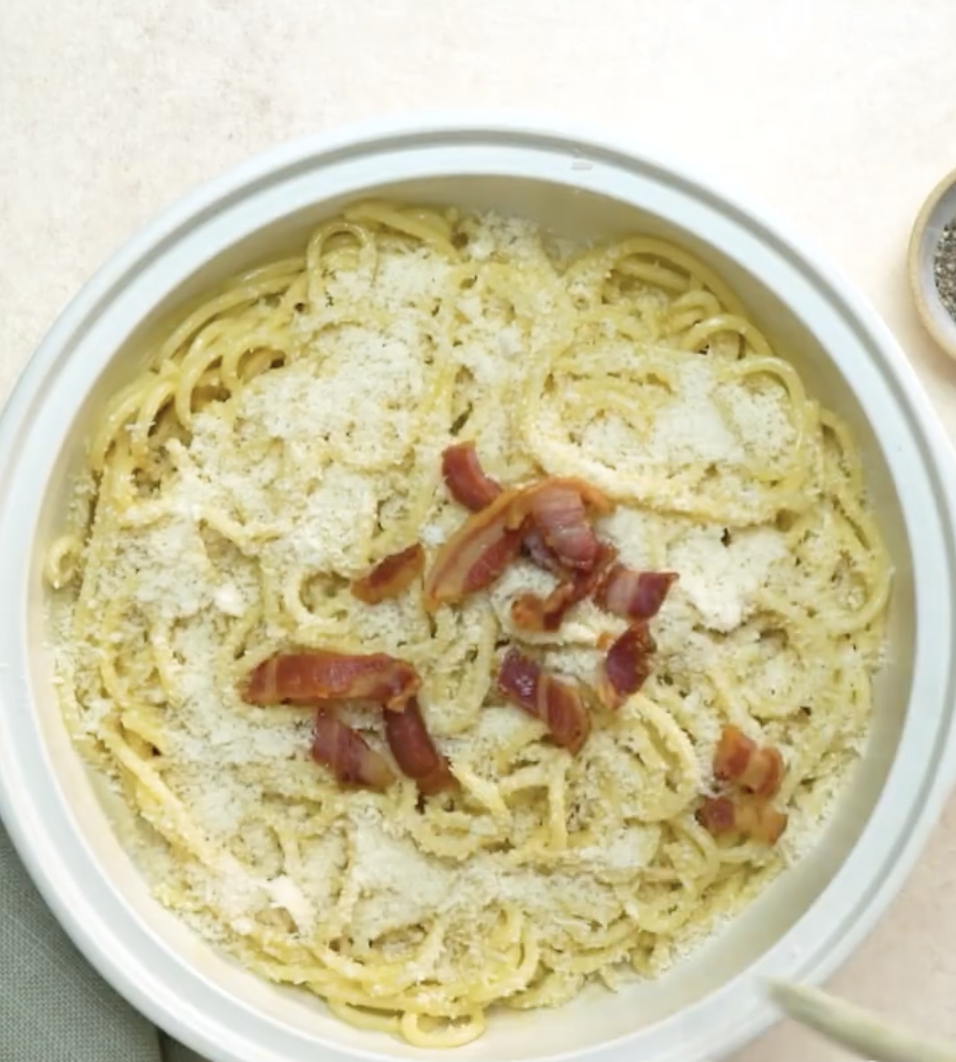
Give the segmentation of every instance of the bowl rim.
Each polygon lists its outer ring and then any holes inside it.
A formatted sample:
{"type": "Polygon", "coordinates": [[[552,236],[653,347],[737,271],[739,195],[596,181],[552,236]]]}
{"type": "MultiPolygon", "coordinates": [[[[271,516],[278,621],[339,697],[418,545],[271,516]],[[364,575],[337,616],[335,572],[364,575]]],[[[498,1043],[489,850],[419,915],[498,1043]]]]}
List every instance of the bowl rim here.
{"type": "MultiPolygon", "coordinates": [[[[696,166],[632,142],[628,137],[546,115],[521,112],[439,111],[388,117],[290,141],[261,153],[183,196],[130,238],[93,276],[58,318],[23,371],[0,417],[0,486],[16,459],[18,428],[31,413],[37,388],[70,339],[157,248],[172,246],[183,232],[280,173],[315,158],[326,158],[371,144],[427,136],[446,142],[479,135],[523,137],[533,142],[552,138],[660,172],[771,235],[781,248],[826,285],[849,311],[854,323],[875,341],[884,373],[912,427],[914,440],[940,499],[940,514],[951,564],[954,551],[953,515],[956,511],[956,473],[939,457],[951,454],[949,442],[910,365],[887,328],[838,269],[767,212],[708,176],[698,176],[696,166]]],[[[144,1014],[191,1046],[225,1062],[247,1062],[251,1055],[216,1041],[206,1030],[218,1027],[186,1017],[145,990],[148,977],[134,983],[127,968],[104,945],[81,916],[89,910],[71,908],[66,887],[40,859],[34,829],[42,832],[40,819],[11,787],[8,751],[0,741],[0,810],[13,842],[49,906],[93,965],[144,1014]]],[[[892,899],[922,849],[956,773],[956,742],[950,725],[936,776],[925,786],[923,813],[885,877],[871,886],[864,916],[830,943],[829,952],[804,971],[807,980],[820,981],[852,951],[892,899]]],[[[738,1030],[722,1029],[721,1055],[740,1046],[773,1023],[775,1015],[766,1004],[757,1017],[738,1030]]],[[[575,1055],[609,1059],[627,1058],[630,1038],[575,1055]]],[[[328,1058],[388,1058],[380,1053],[327,1048],[328,1058]]],[[[730,989],[725,985],[711,1000],[730,989]]]]}

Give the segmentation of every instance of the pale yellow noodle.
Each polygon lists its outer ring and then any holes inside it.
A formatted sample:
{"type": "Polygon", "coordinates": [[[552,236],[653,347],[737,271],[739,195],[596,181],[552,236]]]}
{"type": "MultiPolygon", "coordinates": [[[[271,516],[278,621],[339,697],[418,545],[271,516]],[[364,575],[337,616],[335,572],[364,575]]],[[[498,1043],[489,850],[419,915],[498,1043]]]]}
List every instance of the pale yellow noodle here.
{"type": "MultiPolygon", "coordinates": [[[[789,849],[711,837],[694,815],[714,785],[709,759],[726,723],[783,750],[788,767],[776,805],[812,827],[823,815],[865,739],[891,584],[891,566],[866,500],[860,454],[844,421],[808,397],[797,369],[776,350],[721,278],[685,248],[637,236],[559,258],[532,228],[449,209],[365,200],[320,224],[301,254],[245,272],[159,337],[135,378],[112,398],[90,433],[87,474],[65,530],[45,554],[65,724],[83,755],[114,779],[137,820],[148,825],[143,858],[159,897],[263,978],[319,995],[342,1021],[441,1051],[479,1038],[493,1007],[557,1007],[594,981],[616,988],[626,968],[651,978],[752,899],[785,864],[789,849]],[[544,723],[507,705],[493,681],[501,648],[519,635],[498,592],[426,615],[417,588],[373,608],[351,595],[350,581],[382,557],[421,540],[430,554],[464,519],[441,482],[441,449],[456,438],[474,440],[487,468],[508,485],[545,473],[585,477],[617,501],[632,565],[666,567],[695,533],[746,550],[750,535],[770,536],[778,549],[739,593],[740,615],[727,620],[708,612],[706,576],[685,572],[653,625],[660,644],[651,679],[615,713],[593,709],[591,737],[576,758],[550,743],[544,723]],[[247,705],[242,696],[248,671],[281,649],[314,647],[359,653],[371,648],[408,659],[423,676],[419,701],[458,786],[426,799],[401,775],[381,794],[343,788],[309,754],[308,707],[247,705]],[[673,405],[703,379],[717,430],[741,441],[734,459],[648,457],[673,405]],[[343,359],[390,343],[414,352],[406,394],[365,401],[378,380],[342,381],[343,359]],[[741,400],[779,417],[782,445],[744,434],[734,415],[741,400]],[[392,877],[412,855],[416,861],[399,887],[392,877]],[[617,456],[599,451],[607,438],[622,440],[617,456]]],[[[586,685],[600,660],[599,639],[622,626],[587,604],[572,611],[564,628],[525,641],[586,685]]],[[[387,757],[377,713],[349,705],[349,720],[387,757]]],[[[748,566],[729,553],[732,583],[748,566]]]]}

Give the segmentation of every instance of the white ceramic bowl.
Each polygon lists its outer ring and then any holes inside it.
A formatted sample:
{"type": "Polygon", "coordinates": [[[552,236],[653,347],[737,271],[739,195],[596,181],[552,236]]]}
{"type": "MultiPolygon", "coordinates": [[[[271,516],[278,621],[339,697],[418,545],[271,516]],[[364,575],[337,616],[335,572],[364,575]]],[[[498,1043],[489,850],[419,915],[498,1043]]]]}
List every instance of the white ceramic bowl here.
{"type": "Polygon", "coordinates": [[[0,422],[0,798],[7,827],[43,894],[72,937],[106,978],[157,1023],[217,1062],[308,1062],[421,1057],[423,1051],[340,1024],[317,1002],[263,984],[204,945],[153,901],[115,838],[90,781],[61,726],[45,639],[40,560],[56,526],[92,413],[143,363],[144,339],[164,317],[228,274],[301,244],[312,225],[360,193],[497,208],[528,215],[568,236],[593,238],[634,230],[676,239],[692,248],[734,285],[763,329],[798,364],[811,390],[849,419],[862,445],[871,494],[896,567],[887,663],[878,683],[873,737],[863,764],[820,845],[719,939],[667,978],[613,995],[596,989],[556,1012],[496,1014],[486,1037],[459,1052],[466,1059],[694,1062],[719,1058],[770,1025],[775,1015],[761,988],[763,976],[818,982],[852,951],[896,893],[927,838],[952,781],[956,751],[953,737],[954,477],[949,447],[902,353],[875,315],[837,273],[756,211],[693,173],[614,142],[554,124],[458,117],[381,125],[279,147],[188,196],[132,240],[98,273],[62,315],[26,370],[0,422]]]}

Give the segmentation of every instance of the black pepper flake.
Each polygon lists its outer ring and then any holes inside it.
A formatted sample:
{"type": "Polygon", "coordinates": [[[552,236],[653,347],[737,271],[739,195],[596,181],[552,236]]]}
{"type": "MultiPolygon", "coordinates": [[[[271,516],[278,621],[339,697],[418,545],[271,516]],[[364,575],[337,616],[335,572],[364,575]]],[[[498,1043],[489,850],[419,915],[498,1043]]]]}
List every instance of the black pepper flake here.
{"type": "Polygon", "coordinates": [[[941,303],[950,316],[956,321],[956,216],[943,229],[936,247],[934,259],[934,281],[941,303]]]}

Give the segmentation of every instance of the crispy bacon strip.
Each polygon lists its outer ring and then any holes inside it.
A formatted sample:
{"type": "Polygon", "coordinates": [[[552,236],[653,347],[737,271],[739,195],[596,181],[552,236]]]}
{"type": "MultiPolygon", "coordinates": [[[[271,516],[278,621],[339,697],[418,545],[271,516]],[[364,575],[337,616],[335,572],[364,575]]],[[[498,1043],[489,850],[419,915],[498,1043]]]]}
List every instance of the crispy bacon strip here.
{"type": "MultiPolygon", "coordinates": [[[[440,548],[425,579],[424,594],[425,608],[434,609],[438,604],[455,602],[495,582],[520,549],[533,521],[544,519],[553,528],[554,542],[549,540],[547,527],[540,528],[548,545],[554,547],[560,561],[566,560],[554,544],[575,552],[573,566],[592,568],[597,557],[597,540],[594,538],[594,552],[580,544],[578,528],[567,522],[565,499],[572,494],[579,499],[575,511],[586,506],[601,512],[609,511],[610,503],[602,494],[581,480],[550,478],[526,487],[503,492],[481,511],[472,514],[440,548]],[[555,496],[560,501],[557,507],[552,500],[555,496]]],[[[590,526],[585,523],[586,536],[593,537],[590,526]]]]}
{"type": "Polygon", "coordinates": [[[456,501],[473,512],[479,511],[491,503],[502,491],[500,484],[484,472],[477,455],[474,442],[470,441],[449,446],[442,453],[442,475],[449,492],[456,501]]]}
{"type": "Polygon", "coordinates": [[[350,700],[372,701],[400,713],[421,685],[421,679],[410,664],[382,653],[355,655],[319,650],[297,653],[277,654],[260,664],[251,672],[241,693],[246,703],[267,705],[285,702],[294,704],[317,705],[335,701],[350,700]]]}
{"type": "Polygon", "coordinates": [[[370,570],[366,575],[352,581],[350,589],[356,598],[368,604],[376,604],[385,599],[398,596],[423,572],[425,564],[425,554],[422,545],[417,543],[399,552],[387,556],[370,570]]]}
{"type": "Polygon", "coordinates": [[[735,725],[726,725],[723,730],[714,756],[714,774],[718,780],[735,782],[742,788],[760,798],[771,798],[778,792],[783,778],[784,768],[782,756],[777,749],[769,746],[761,749],[735,725]]]}
{"type": "Polygon", "coordinates": [[[788,816],[772,807],[768,802],[762,800],[736,801],[727,796],[718,796],[704,799],[696,814],[697,821],[715,837],[732,834],[740,834],[767,845],[774,845],[786,828],[788,816]]]}
{"type": "Polygon", "coordinates": [[[581,749],[590,731],[590,718],[579,692],[573,687],[560,681],[542,670],[538,664],[513,648],[504,657],[497,676],[497,685],[500,692],[517,706],[540,719],[547,725],[555,742],[575,754],[581,749]]]}
{"type": "Polygon", "coordinates": [[[512,604],[511,615],[515,625],[526,630],[539,631],[556,631],[560,626],[566,613],[572,606],[588,597],[595,591],[608,567],[616,559],[617,552],[615,548],[605,543],[599,543],[597,560],[590,572],[577,572],[569,579],[561,583],[545,598],[530,592],[519,595],[512,604]]]}
{"type": "Polygon", "coordinates": [[[547,544],[540,530],[535,526],[531,526],[527,531],[524,539],[522,551],[525,557],[537,567],[549,572],[562,579],[566,579],[568,574],[566,568],[554,552],[547,544]]]}
{"type": "Polygon", "coordinates": [[[468,518],[440,548],[425,579],[423,599],[426,609],[434,609],[438,604],[454,602],[494,583],[518,553],[522,543],[525,515],[516,505],[523,491],[514,490],[501,493],[492,503],[468,518]]]}
{"type": "Polygon", "coordinates": [[[656,615],[661,607],[671,586],[679,576],[673,572],[637,571],[617,563],[608,573],[597,590],[595,598],[597,604],[606,611],[630,620],[647,620],[656,615]]]}
{"type": "Polygon", "coordinates": [[[417,782],[420,791],[427,796],[455,785],[455,779],[444,756],[437,751],[427,730],[417,699],[412,698],[402,713],[384,712],[386,736],[390,750],[403,773],[417,782]]]}
{"type": "Polygon", "coordinates": [[[617,708],[642,687],[651,672],[650,656],[656,651],[656,645],[645,622],[634,623],[612,643],[600,668],[597,685],[598,696],[608,708],[617,708]]]}
{"type": "Polygon", "coordinates": [[[313,759],[329,767],[339,783],[383,790],[394,781],[394,775],[385,759],[368,745],[361,735],[340,721],[332,709],[320,709],[316,714],[314,725],[312,752],[313,759]]]}
{"type": "Polygon", "coordinates": [[[753,756],[757,751],[757,744],[734,725],[726,725],[723,729],[714,754],[713,766],[715,777],[724,781],[737,780],[745,773],[753,756]]]}
{"type": "Polygon", "coordinates": [[[545,543],[563,565],[575,570],[591,571],[597,561],[600,545],[588,518],[588,508],[601,513],[610,512],[612,507],[604,495],[580,481],[555,479],[546,481],[530,496],[530,512],[536,528],[540,531],[545,543]]]}
{"type": "Polygon", "coordinates": [[[575,585],[572,581],[559,584],[546,598],[531,592],[522,593],[512,601],[511,612],[512,620],[516,626],[525,630],[540,632],[552,632],[558,630],[566,613],[575,602],[582,599],[576,595],[575,585]]]}
{"type": "Polygon", "coordinates": [[[737,817],[737,808],[732,798],[721,796],[705,798],[695,813],[696,820],[713,836],[717,837],[735,832],[737,817]]]}
{"type": "MultiPolygon", "coordinates": [[[[442,471],[444,480],[451,496],[459,503],[473,512],[479,512],[497,498],[503,489],[499,483],[484,472],[476,452],[474,442],[469,441],[453,445],[445,449],[442,456],[442,471]]],[[[536,527],[527,530],[522,551],[536,566],[559,575],[565,575],[565,570],[536,527]]]]}

